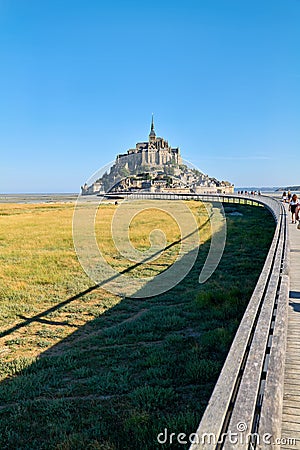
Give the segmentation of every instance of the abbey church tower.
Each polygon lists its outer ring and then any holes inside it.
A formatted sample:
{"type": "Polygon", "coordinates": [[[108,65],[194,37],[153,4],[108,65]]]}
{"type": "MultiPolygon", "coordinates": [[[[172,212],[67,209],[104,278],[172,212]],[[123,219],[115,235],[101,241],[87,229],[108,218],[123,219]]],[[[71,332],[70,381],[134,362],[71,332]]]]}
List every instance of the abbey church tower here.
{"type": "Polygon", "coordinates": [[[131,171],[137,171],[145,166],[150,168],[159,169],[163,169],[163,165],[170,164],[177,166],[182,164],[179,148],[172,148],[167,141],[160,137],[156,136],[154,125],[154,119],[152,114],[151,125],[148,142],[137,142],[135,149],[129,149],[126,154],[118,155],[116,162],[118,165],[125,166],[131,171]]]}

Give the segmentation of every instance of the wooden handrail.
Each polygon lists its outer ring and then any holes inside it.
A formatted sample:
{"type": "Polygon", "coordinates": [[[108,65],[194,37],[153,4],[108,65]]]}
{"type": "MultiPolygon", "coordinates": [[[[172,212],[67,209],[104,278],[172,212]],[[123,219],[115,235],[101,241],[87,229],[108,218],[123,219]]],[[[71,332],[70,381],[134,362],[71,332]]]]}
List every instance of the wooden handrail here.
{"type": "Polygon", "coordinates": [[[145,193],[122,193],[122,197],[131,199],[200,200],[206,202],[234,203],[265,206],[271,213],[276,223],[274,235],[264,266],[240,324],[215,387],[196,433],[193,434],[193,442],[189,450],[249,450],[269,448],[280,449],[275,439],[281,436],[281,424],[283,393],[284,359],[286,344],[289,279],[289,246],[286,213],[283,205],[272,197],[241,195],[177,193],[145,193]]]}

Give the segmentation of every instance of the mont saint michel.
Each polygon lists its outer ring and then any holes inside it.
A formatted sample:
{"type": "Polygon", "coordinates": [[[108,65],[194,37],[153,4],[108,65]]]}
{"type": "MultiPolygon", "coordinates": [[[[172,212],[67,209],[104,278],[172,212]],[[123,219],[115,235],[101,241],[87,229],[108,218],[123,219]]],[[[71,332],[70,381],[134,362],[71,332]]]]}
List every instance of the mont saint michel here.
{"type": "Polygon", "coordinates": [[[114,165],[111,167],[110,172],[105,174],[90,186],[86,184],[81,188],[83,195],[99,194],[105,192],[132,192],[136,191],[151,192],[180,192],[184,193],[188,192],[197,193],[233,193],[234,185],[227,181],[221,181],[204,174],[196,169],[190,168],[183,163],[179,147],[172,147],[166,139],[156,136],[153,115],[150,130],[148,141],[141,142],[137,142],[135,148],[130,149],[125,153],[117,155],[114,165]]]}

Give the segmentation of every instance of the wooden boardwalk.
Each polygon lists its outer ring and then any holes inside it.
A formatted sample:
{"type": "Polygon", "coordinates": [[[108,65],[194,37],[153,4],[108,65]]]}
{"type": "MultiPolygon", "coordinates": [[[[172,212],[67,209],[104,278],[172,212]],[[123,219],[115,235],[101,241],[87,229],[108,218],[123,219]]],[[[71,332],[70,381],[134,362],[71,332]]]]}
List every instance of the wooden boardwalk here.
{"type": "Polygon", "coordinates": [[[281,438],[286,440],[286,444],[282,441],[281,450],[300,449],[300,232],[295,224],[291,224],[291,214],[288,213],[290,252],[290,281],[289,304],[288,319],[287,342],[284,381],[283,416],[282,417],[282,434],[281,438]],[[292,438],[296,439],[296,443],[292,442],[287,442],[292,438]]]}

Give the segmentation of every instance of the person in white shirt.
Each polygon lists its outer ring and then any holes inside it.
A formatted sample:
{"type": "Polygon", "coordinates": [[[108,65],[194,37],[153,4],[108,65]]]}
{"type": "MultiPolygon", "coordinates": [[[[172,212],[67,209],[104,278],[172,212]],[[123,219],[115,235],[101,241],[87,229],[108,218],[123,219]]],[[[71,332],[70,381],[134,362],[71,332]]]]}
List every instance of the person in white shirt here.
{"type": "Polygon", "coordinates": [[[298,198],[296,194],[293,194],[289,204],[289,211],[291,211],[292,215],[292,223],[296,223],[296,220],[299,220],[299,211],[300,203],[298,198]]]}

